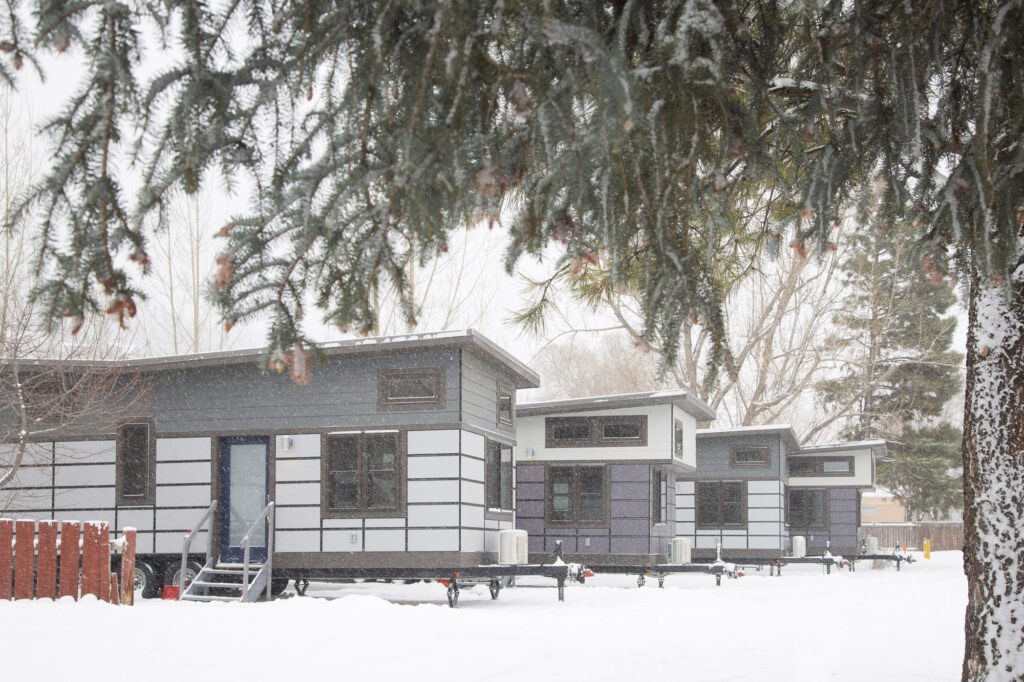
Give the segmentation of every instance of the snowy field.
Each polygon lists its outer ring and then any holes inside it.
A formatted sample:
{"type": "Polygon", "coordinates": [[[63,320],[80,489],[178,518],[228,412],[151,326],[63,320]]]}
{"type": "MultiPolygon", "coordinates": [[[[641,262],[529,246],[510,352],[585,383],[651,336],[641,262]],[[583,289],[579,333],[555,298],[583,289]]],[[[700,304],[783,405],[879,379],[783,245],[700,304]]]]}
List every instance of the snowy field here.
{"type": "Polygon", "coordinates": [[[461,593],[458,609],[448,609],[443,588],[436,584],[312,585],[306,597],[282,598],[270,604],[211,604],[141,601],[132,609],[93,602],[0,602],[0,668],[4,680],[107,679],[158,680],[403,680],[754,680],[956,680],[960,678],[966,586],[959,552],[944,552],[902,569],[871,570],[866,562],[854,574],[844,570],[827,576],[818,566],[787,567],[782,578],[754,572],[716,588],[713,577],[697,573],[669,577],[663,590],[652,580],[638,590],[635,577],[605,576],[566,588],[566,601],[558,604],[552,580],[506,590],[492,603],[485,585],[461,593]]]}

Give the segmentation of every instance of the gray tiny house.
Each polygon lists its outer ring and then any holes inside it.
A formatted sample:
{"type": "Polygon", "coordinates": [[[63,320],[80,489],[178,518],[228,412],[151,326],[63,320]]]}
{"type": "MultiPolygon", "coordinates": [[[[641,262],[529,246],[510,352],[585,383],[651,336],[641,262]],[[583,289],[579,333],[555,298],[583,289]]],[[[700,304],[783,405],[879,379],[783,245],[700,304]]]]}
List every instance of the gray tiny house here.
{"type": "Polygon", "coordinates": [[[517,407],[516,526],[527,532],[531,557],[551,553],[559,542],[568,560],[592,564],[642,565],[666,560],[675,530],[675,478],[693,471],[696,464],[695,444],[696,422],[715,418],[713,410],[687,391],[678,390],[532,403],[517,407]]]}
{"type": "Polygon", "coordinates": [[[713,558],[720,545],[726,559],[773,559],[789,555],[793,537],[805,537],[809,553],[822,554],[828,546],[833,554],[858,554],[857,538],[861,491],[872,488],[874,477],[874,458],[885,454],[885,441],[867,441],[801,447],[791,427],[783,425],[700,430],[697,434],[697,469],[679,478],[676,485],[676,535],[690,540],[696,560],[713,558]]]}
{"type": "MultiPolygon", "coordinates": [[[[13,486],[0,492],[0,515],[13,518],[103,520],[115,528],[138,528],[138,564],[153,593],[160,583],[171,583],[180,561],[183,537],[216,501],[211,550],[223,561],[238,561],[242,536],[270,501],[274,503],[273,561],[275,576],[331,577],[336,571],[353,568],[468,567],[495,562],[499,531],[514,527],[515,391],[539,384],[535,373],[479,333],[468,331],[336,342],[323,347],[325,363],[315,368],[308,386],[296,386],[287,375],[259,372],[260,351],[227,352],[133,361],[128,366],[146,376],[148,408],[113,432],[80,434],[33,445],[37,459],[19,471],[13,486]]],[[[266,553],[267,537],[253,540],[253,554],[266,553]]],[[[206,552],[207,537],[200,535],[190,550],[206,552]]]]}

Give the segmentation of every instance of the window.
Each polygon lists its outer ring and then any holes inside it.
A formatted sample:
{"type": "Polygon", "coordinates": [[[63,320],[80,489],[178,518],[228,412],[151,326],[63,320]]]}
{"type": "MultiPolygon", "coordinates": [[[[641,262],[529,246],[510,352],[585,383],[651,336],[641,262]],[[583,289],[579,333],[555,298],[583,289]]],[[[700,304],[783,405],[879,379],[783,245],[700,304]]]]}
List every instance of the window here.
{"type": "Polygon", "coordinates": [[[116,474],[117,504],[125,506],[132,505],[153,505],[155,496],[154,451],[151,423],[129,423],[120,428],[117,441],[116,474]]]}
{"type": "Polygon", "coordinates": [[[830,457],[791,457],[788,464],[790,476],[798,477],[803,476],[807,477],[814,476],[849,476],[854,474],[854,460],[852,456],[834,456],[830,457]]]}
{"type": "Polygon", "coordinates": [[[486,491],[486,505],[489,510],[513,511],[512,493],[512,479],[513,467],[511,447],[495,441],[488,441],[487,445],[485,469],[486,491]]]}
{"type": "Polygon", "coordinates": [[[546,474],[547,488],[546,522],[548,526],[568,528],[574,527],[585,528],[608,527],[609,490],[607,468],[602,465],[556,466],[548,466],[546,474]]]}
{"type": "Polygon", "coordinates": [[[697,528],[714,528],[746,526],[745,482],[706,482],[697,483],[696,492],[697,522],[697,528]]]}
{"type": "Polygon", "coordinates": [[[735,467],[756,467],[761,468],[768,467],[770,463],[769,449],[765,447],[733,446],[730,451],[730,466],[735,467]]]}
{"type": "Polygon", "coordinates": [[[877,510],[876,506],[862,506],[862,515],[872,515],[872,516],[877,514],[877,510]]]}
{"type": "Polygon", "coordinates": [[[625,415],[620,416],[586,417],[550,417],[545,419],[546,447],[550,448],[567,447],[602,447],[645,446],[647,442],[647,415],[625,415]]]}
{"type": "Polygon", "coordinates": [[[652,523],[657,524],[664,523],[667,516],[667,495],[666,487],[667,477],[662,470],[654,469],[652,479],[652,523]]]}
{"type": "Polygon", "coordinates": [[[322,517],[327,518],[398,516],[404,513],[403,506],[401,465],[403,461],[400,434],[396,432],[332,434],[324,436],[322,464],[322,517]]]}
{"type": "Polygon", "coordinates": [[[674,437],[673,441],[674,445],[674,451],[675,457],[680,458],[684,457],[684,434],[683,423],[679,420],[675,420],[674,425],[674,437]]]}
{"type": "Polygon", "coordinates": [[[422,369],[381,370],[378,374],[378,408],[383,409],[420,409],[445,407],[445,373],[443,368],[420,368],[422,369]]]}
{"type": "Polygon", "coordinates": [[[512,426],[513,422],[514,406],[514,390],[512,386],[503,382],[499,381],[497,387],[497,421],[499,425],[512,426]]]}
{"type": "Polygon", "coordinates": [[[794,529],[824,529],[827,524],[827,508],[828,498],[826,489],[792,488],[788,492],[787,504],[787,515],[789,526],[794,529]]]}

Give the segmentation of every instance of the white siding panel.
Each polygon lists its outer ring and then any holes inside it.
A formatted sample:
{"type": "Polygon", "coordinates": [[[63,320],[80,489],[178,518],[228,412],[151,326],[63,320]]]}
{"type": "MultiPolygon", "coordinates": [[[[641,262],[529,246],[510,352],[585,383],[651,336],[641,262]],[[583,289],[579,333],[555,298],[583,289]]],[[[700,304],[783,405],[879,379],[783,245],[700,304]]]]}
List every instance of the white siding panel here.
{"type": "Polygon", "coordinates": [[[284,552],[319,552],[320,546],[320,542],[319,531],[301,531],[277,530],[275,534],[275,551],[284,552]]]}
{"type": "Polygon", "coordinates": [[[277,507],[275,510],[275,527],[281,529],[308,528],[319,528],[320,524],[320,511],[319,507],[277,507]]]}
{"type": "Polygon", "coordinates": [[[287,505],[320,505],[320,483],[278,483],[276,487],[276,493],[275,500],[276,504],[287,505]]]}
{"type": "Polygon", "coordinates": [[[695,540],[695,549],[715,549],[718,542],[718,536],[708,536],[698,535],[695,540]]]}
{"type": "Polygon", "coordinates": [[[744,536],[727,536],[722,539],[722,544],[723,550],[734,549],[743,549],[747,548],[747,538],[744,536]]]}
{"type": "Polygon", "coordinates": [[[204,460],[209,461],[211,457],[211,439],[206,437],[198,438],[158,438],[156,442],[156,461],[183,460],[204,460]]]}
{"type": "Polygon", "coordinates": [[[30,520],[34,521],[47,520],[51,519],[51,513],[48,511],[43,510],[39,511],[19,511],[12,514],[8,514],[3,518],[10,518],[16,521],[19,520],[30,520]]]}
{"type": "Polygon", "coordinates": [[[189,485],[185,486],[157,486],[156,493],[156,507],[183,507],[187,506],[198,507],[209,507],[211,503],[210,485],[189,485]]]}
{"type": "Polygon", "coordinates": [[[482,505],[485,503],[485,488],[484,484],[470,481],[462,481],[462,502],[473,504],[482,505]]]}
{"type": "Polygon", "coordinates": [[[462,457],[462,478],[477,481],[484,481],[484,460],[476,459],[466,456],[462,457]]]}
{"type": "Polygon", "coordinates": [[[778,507],[773,508],[754,508],[748,509],[748,522],[763,522],[770,521],[779,522],[783,515],[783,510],[778,507]]]}
{"type": "Polygon", "coordinates": [[[74,511],[55,511],[54,518],[59,521],[99,522],[106,522],[113,527],[115,521],[113,508],[108,510],[74,511]]]}
{"type": "Polygon", "coordinates": [[[66,489],[56,488],[55,493],[55,509],[74,509],[78,508],[91,509],[110,509],[114,507],[115,490],[113,486],[100,488],[80,488],[66,489]]]}
{"type": "Polygon", "coordinates": [[[376,529],[365,531],[365,551],[405,551],[405,530],[397,529],[376,529]]]}
{"type": "Polygon", "coordinates": [[[751,535],[779,535],[779,524],[777,521],[773,523],[749,523],[748,527],[751,535]]]}
{"type": "Polygon", "coordinates": [[[689,481],[677,480],[676,485],[676,489],[677,495],[694,495],[695,489],[695,481],[689,481]]]}
{"type": "Polygon", "coordinates": [[[21,466],[13,479],[12,487],[48,487],[52,485],[53,479],[53,468],[50,466],[21,466]]]}
{"type": "Polygon", "coordinates": [[[321,473],[321,459],[303,459],[285,458],[278,456],[275,469],[277,482],[300,481],[319,481],[321,473]]]}
{"type": "Polygon", "coordinates": [[[676,522],[691,522],[695,520],[695,510],[692,508],[683,508],[676,506],[676,522]]]}
{"type": "Polygon", "coordinates": [[[117,516],[118,530],[128,527],[136,528],[139,531],[149,531],[153,530],[153,511],[145,509],[134,509],[130,510],[124,509],[119,509],[117,516]]]}
{"type": "Polygon", "coordinates": [[[498,530],[488,530],[485,535],[484,551],[497,555],[499,547],[500,540],[498,530]]]}
{"type": "Polygon", "coordinates": [[[141,531],[137,533],[136,540],[136,553],[150,553],[155,552],[154,545],[154,532],[141,531]]]}
{"type": "Polygon", "coordinates": [[[464,431],[462,433],[462,452],[467,455],[480,459],[484,459],[485,438],[481,435],[464,431]]]}
{"type": "Polygon", "coordinates": [[[157,462],[156,477],[157,484],[180,483],[209,484],[211,479],[211,466],[209,462],[157,462]]]}
{"type": "MultiPolygon", "coordinates": [[[[194,528],[206,511],[202,509],[194,509],[168,510],[158,509],[156,513],[156,529],[160,531],[179,530],[184,531],[194,528]]],[[[205,532],[199,532],[196,536],[197,540],[200,535],[205,535],[205,532]]],[[[180,551],[180,541],[178,551],[180,551]]]]}
{"type": "Polygon", "coordinates": [[[749,547],[752,549],[781,549],[780,542],[780,538],[776,536],[765,536],[761,537],[757,536],[751,536],[749,539],[749,547]]]}
{"type": "Polygon", "coordinates": [[[362,551],[362,530],[327,530],[323,531],[323,551],[328,552],[336,551],[351,552],[362,551]]]}
{"type": "Polygon", "coordinates": [[[461,526],[471,528],[483,528],[485,517],[484,508],[474,506],[462,505],[462,519],[461,526]]]}
{"type": "MultiPolygon", "coordinates": [[[[184,537],[184,533],[177,533],[157,532],[155,539],[155,547],[154,551],[157,553],[172,553],[180,556],[183,547],[184,537]]],[[[190,553],[202,553],[206,551],[208,538],[206,533],[199,533],[194,537],[190,547],[190,553]]]]}
{"type": "Polygon", "coordinates": [[[485,540],[486,531],[482,530],[461,530],[461,551],[466,552],[482,552],[486,551],[486,538],[485,540]]]}
{"type": "Polygon", "coordinates": [[[459,507],[456,503],[452,505],[410,505],[407,508],[409,527],[459,527],[459,507]]]}
{"type": "Polygon", "coordinates": [[[115,464],[84,464],[82,465],[56,465],[55,470],[56,487],[111,485],[115,484],[115,464]]]}
{"type": "Polygon", "coordinates": [[[410,529],[409,534],[409,551],[459,551],[459,530],[414,530],[410,529]]]}
{"type": "Polygon", "coordinates": [[[357,518],[333,519],[325,518],[321,520],[322,527],[326,529],[357,529],[362,527],[362,520],[357,518]]]}
{"type": "Polygon", "coordinates": [[[57,462],[63,461],[97,463],[114,463],[116,459],[116,441],[72,441],[56,442],[54,449],[57,462]]]}
{"type": "Polygon", "coordinates": [[[430,478],[459,478],[459,455],[446,455],[444,456],[427,456],[411,457],[407,459],[407,474],[409,479],[430,478]]]}
{"type": "Polygon", "coordinates": [[[299,435],[277,436],[276,445],[276,456],[278,460],[292,458],[319,458],[320,452],[321,439],[320,434],[301,434],[299,435]],[[285,449],[285,438],[291,438],[291,448],[285,449]]]}
{"type": "Polygon", "coordinates": [[[771,493],[776,495],[780,493],[782,484],[781,482],[772,480],[773,481],[748,481],[748,494],[767,494],[771,493]]]}
{"type": "Polygon", "coordinates": [[[455,454],[459,452],[459,430],[432,430],[430,431],[408,431],[408,454],[455,454]]]}
{"type": "Polygon", "coordinates": [[[51,488],[33,490],[0,490],[0,509],[23,510],[51,510],[51,488]]]}
{"type": "Polygon", "coordinates": [[[406,520],[403,516],[402,518],[371,518],[365,519],[365,528],[404,528],[406,524],[406,520]]]}
{"type": "Polygon", "coordinates": [[[459,502],[459,481],[408,481],[407,501],[411,503],[422,502],[459,502]]]}
{"type": "Polygon", "coordinates": [[[695,523],[676,523],[676,535],[681,536],[693,536],[695,533],[695,523]]]}
{"type": "Polygon", "coordinates": [[[748,494],[748,508],[770,508],[779,509],[780,499],[778,495],[760,494],[748,494]]]}

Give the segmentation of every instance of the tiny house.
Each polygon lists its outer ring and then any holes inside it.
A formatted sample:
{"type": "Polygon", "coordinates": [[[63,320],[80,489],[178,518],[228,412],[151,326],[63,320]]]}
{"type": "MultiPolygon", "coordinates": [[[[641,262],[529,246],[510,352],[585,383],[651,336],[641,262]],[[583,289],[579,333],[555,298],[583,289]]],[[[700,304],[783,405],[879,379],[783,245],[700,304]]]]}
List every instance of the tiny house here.
{"type": "Polygon", "coordinates": [[[568,560],[592,564],[641,565],[666,561],[676,524],[676,478],[693,472],[697,464],[695,444],[696,423],[714,418],[714,411],[687,391],[677,390],[646,393],[614,395],[524,404],[517,407],[516,526],[528,532],[530,556],[552,553],[559,542],[568,560]]]}
{"type": "MultiPolygon", "coordinates": [[[[176,579],[184,536],[216,501],[211,550],[223,562],[241,559],[241,539],[270,502],[274,503],[273,565],[275,578],[299,571],[306,577],[331,577],[341,569],[383,567],[475,566],[495,562],[499,531],[514,527],[515,391],[539,385],[537,374],[479,333],[467,331],[345,341],[323,345],[324,363],[315,368],[308,386],[296,386],[287,375],[259,372],[262,351],[234,351],[131,361],[128,366],[146,375],[147,408],[112,432],[84,433],[32,444],[36,457],[0,495],[0,515],[11,518],[104,520],[114,528],[138,528],[138,572],[150,596],[176,579]]],[[[267,536],[252,541],[254,561],[266,556],[267,536]]],[[[197,537],[191,551],[206,552],[206,534],[197,537]]]]}

